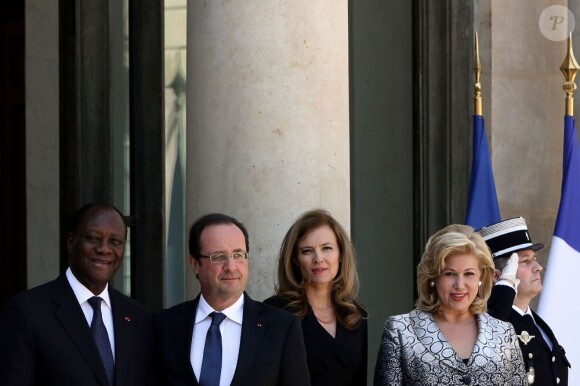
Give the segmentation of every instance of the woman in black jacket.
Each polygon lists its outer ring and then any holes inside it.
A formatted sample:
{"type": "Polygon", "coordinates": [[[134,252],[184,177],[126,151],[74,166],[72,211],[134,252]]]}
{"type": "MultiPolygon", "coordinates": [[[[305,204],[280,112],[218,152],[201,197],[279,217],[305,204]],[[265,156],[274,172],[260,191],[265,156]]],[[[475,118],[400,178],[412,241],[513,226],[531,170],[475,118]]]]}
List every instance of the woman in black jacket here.
{"type": "Polygon", "coordinates": [[[288,310],[301,318],[310,376],[312,385],[367,385],[367,313],[357,300],[358,288],[358,278],[355,253],[349,237],[343,228],[328,212],[321,210],[312,210],[301,215],[287,232],[280,249],[278,264],[278,283],[275,295],[264,302],[288,310]]]}

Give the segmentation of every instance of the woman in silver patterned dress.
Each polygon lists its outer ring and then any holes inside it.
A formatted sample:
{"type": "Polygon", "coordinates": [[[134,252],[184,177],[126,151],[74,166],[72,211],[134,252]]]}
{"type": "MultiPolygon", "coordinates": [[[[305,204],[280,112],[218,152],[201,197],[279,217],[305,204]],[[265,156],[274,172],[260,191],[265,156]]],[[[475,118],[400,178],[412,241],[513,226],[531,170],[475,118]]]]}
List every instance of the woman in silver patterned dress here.
{"type": "Polygon", "coordinates": [[[375,369],[374,385],[527,385],[524,363],[515,332],[511,324],[495,319],[486,313],[486,304],[491,292],[494,269],[493,261],[485,241],[471,227],[463,225],[450,225],[431,236],[426,245],[424,253],[417,269],[417,284],[419,296],[414,310],[406,314],[389,317],[385,324],[375,369]]]}

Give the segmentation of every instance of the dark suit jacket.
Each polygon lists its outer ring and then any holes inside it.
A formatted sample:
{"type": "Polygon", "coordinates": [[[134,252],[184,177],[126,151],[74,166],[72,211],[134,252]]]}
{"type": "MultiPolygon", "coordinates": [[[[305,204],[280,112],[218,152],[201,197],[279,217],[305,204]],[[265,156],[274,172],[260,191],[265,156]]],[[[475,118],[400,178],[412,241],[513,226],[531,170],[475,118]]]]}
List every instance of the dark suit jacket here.
{"type": "MultiPolygon", "coordinates": [[[[306,360],[306,355],[299,321],[294,315],[253,300],[248,295],[244,294],[243,322],[237,367],[231,385],[236,386],[248,385],[257,386],[282,385],[295,386],[310,385],[306,360]]],[[[198,385],[190,360],[191,343],[198,300],[199,296],[194,300],[182,303],[155,315],[154,320],[161,375],[163,385],[198,385]]]]}
{"type": "MultiPolygon", "coordinates": [[[[313,311],[309,308],[308,312],[302,321],[302,326],[307,355],[308,364],[312,385],[355,386],[367,384],[367,368],[368,348],[367,319],[362,319],[359,327],[353,331],[348,330],[338,323],[335,339],[317,321],[313,311]]],[[[287,309],[288,300],[276,295],[264,301],[268,304],[287,309]]]]}
{"type": "Polygon", "coordinates": [[[533,384],[542,386],[547,385],[568,385],[568,369],[570,365],[566,356],[563,348],[558,342],[552,330],[541,317],[532,311],[535,322],[543,329],[553,343],[553,350],[551,351],[543,339],[539,330],[529,321],[512,308],[515,295],[514,289],[504,285],[494,285],[488,304],[489,314],[501,320],[508,321],[513,325],[517,335],[521,335],[522,331],[526,331],[531,335],[535,336],[526,345],[519,339],[518,339],[526,367],[527,372],[531,366],[535,368],[535,380],[533,384]]]}
{"type": "MultiPolygon", "coordinates": [[[[17,295],[7,302],[0,318],[0,384],[4,386],[47,385],[95,386],[100,385],[108,385],[106,374],[89,325],[64,273],[55,280],[17,295]]],[[[135,302],[109,286],[109,293],[112,305],[115,341],[115,386],[136,385],[145,385],[150,378],[149,370],[153,369],[152,363],[153,335],[151,315],[135,302]]]]}

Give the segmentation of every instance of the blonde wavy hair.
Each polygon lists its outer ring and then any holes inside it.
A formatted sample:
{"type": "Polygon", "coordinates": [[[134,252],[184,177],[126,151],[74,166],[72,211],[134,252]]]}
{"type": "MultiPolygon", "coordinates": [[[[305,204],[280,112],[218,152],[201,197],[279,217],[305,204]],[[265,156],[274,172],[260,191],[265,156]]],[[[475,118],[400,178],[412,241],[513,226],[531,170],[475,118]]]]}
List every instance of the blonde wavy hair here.
{"type": "Polygon", "coordinates": [[[318,209],[304,212],[287,231],[280,248],[278,260],[278,284],[275,292],[280,296],[289,300],[288,306],[301,320],[307,314],[309,306],[305,289],[308,284],[305,280],[297,263],[298,242],[313,230],[326,225],[332,229],[336,237],[340,253],[340,264],[337,274],[332,283],[331,294],[331,300],[335,308],[337,321],[346,328],[350,330],[356,329],[360,322],[361,318],[366,317],[366,312],[362,306],[357,300],[359,285],[354,248],[345,230],[327,211],[318,209]]]}
{"type": "Polygon", "coordinates": [[[493,284],[494,271],[494,265],[489,248],[482,237],[471,227],[466,225],[452,224],[440,230],[431,236],[427,242],[422,258],[417,268],[417,279],[418,299],[415,304],[416,308],[427,312],[436,313],[440,310],[441,304],[435,287],[431,287],[430,283],[439,277],[445,268],[447,258],[457,254],[471,254],[478,259],[481,275],[480,279],[481,283],[477,296],[469,307],[469,311],[473,314],[479,314],[487,311],[487,304],[493,284]]]}

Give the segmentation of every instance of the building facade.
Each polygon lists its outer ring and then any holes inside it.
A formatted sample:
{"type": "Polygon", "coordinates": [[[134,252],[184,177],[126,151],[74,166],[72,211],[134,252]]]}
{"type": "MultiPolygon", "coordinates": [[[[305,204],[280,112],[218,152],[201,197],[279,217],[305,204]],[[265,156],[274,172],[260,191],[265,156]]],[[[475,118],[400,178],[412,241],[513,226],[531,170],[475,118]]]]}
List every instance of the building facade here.
{"type": "MultiPolygon", "coordinates": [[[[566,42],[549,40],[542,32],[541,14],[556,1],[482,0],[473,2],[413,1],[246,1],[212,2],[177,0],[82,1],[78,0],[28,0],[14,14],[21,26],[2,21],[21,44],[23,77],[22,122],[6,121],[2,138],[12,138],[10,157],[4,160],[3,179],[10,178],[10,189],[4,195],[5,243],[14,243],[2,297],[49,280],[68,266],[63,243],[66,217],[78,206],[91,200],[110,200],[128,215],[130,239],[126,263],[114,283],[153,311],[193,297],[198,286],[186,262],[186,234],[191,223],[202,214],[219,210],[243,221],[250,231],[250,295],[260,300],[274,293],[277,252],[284,233],[299,214],[314,207],[327,209],[350,231],[358,255],[362,301],[370,311],[369,330],[371,368],[385,317],[412,309],[415,296],[415,268],[429,235],[447,224],[464,221],[470,172],[473,101],[473,43],[476,30],[480,40],[484,110],[502,218],[525,216],[536,241],[550,242],[560,194],[564,98],[559,67],[565,56],[566,42]]],[[[572,15],[580,15],[580,6],[561,0],[572,15]]],[[[3,78],[12,80],[16,75],[4,67],[3,78]]]]}

